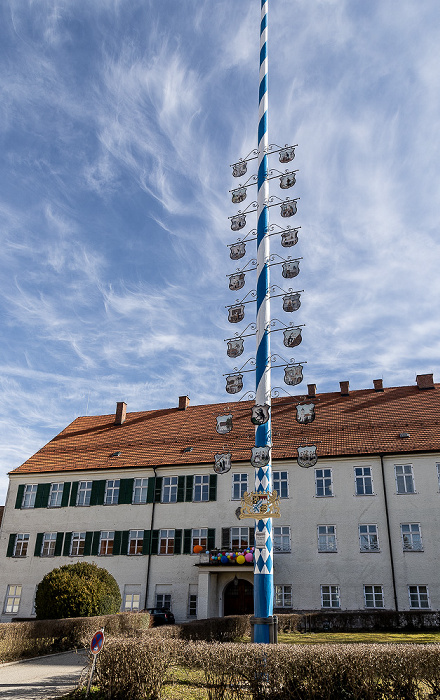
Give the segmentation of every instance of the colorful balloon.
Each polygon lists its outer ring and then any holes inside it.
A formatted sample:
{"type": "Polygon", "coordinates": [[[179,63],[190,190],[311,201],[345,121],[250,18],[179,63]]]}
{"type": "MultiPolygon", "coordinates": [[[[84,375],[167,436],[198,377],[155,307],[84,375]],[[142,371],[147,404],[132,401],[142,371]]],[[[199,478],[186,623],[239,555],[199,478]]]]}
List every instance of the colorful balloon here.
{"type": "Polygon", "coordinates": [[[240,555],[236,557],[236,562],[239,564],[243,564],[245,562],[245,558],[241,553],[240,555]]]}

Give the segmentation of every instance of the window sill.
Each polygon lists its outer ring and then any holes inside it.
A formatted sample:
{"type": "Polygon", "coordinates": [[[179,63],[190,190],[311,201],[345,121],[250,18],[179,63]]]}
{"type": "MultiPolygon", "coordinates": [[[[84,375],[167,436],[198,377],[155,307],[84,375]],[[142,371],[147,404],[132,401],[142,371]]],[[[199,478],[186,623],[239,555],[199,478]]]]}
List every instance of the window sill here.
{"type": "Polygon", "coordinates": [[[403,553],[424,553],[424,550],[422,549],[403,549],[403,553]]]}
{"type": "Polygon", "coordinates": [[[360,549],[360,553],[379,553],[382,551],[379,549],[360,549]]]}
{"type": "Polygon", "coordinates": [[[360,494],[354,493],[353,495],[356,497],[370,497],[378,495],[376,493],[366,494],[360,494]]]}
{"type": "Polygon", "coordinates": [[[318,553],[323,553],[327,554],[332,553],[338,553],[338,550],[333,549],[331,550],[318,550],[318,553]]]}

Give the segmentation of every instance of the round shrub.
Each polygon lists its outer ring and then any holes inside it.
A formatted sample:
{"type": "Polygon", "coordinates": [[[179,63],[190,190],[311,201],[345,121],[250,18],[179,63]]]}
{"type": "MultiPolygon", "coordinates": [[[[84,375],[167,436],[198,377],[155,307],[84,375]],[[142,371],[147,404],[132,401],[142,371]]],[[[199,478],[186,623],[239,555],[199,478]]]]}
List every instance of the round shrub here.
{"type": "Polygon", "coordinates": [[[120,611],[121,597],[118,585],[113,576],[106,570],[92,563],[79,562],[74,564],[62,566],[54,569],[44,576],[37,588],[35,603],[35,607],[37,619],[54,619],[76,617],[86,617],[112,614],[120,611]]]}

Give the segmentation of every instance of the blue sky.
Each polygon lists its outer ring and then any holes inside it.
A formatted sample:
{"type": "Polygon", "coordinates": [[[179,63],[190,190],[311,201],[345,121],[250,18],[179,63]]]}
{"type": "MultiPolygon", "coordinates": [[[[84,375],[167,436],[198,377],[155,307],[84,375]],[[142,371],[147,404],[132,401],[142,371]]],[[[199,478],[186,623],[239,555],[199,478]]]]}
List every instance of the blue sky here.
{"type": "MultiPolygon", "coordinates": [[[[113,413],[116,401],[126,400],[130,411],[176,406],[179,395],[189,394],[192,404],[228,400],[223,374],[237,363],[226,357],[224,341],[238,329],[228,323],[225,305],[236,300],[225,275],[236,270],[225,246],[235,240],[227,218],[237,210],[228,193],[235,183],[229,165],[255,147],[258,110],[259,0],[255,0],[4,0],[0,7],[0,305],[2,322],[0,434],[0,503],[4,503],[8,473],[79,415],[113,413]]],[[[352,388],[372,387],[372,379],[383,378],[386,386],[413,384],[417,373],[431,373],[440,381],[439,269],[440,151],[440,17],[437,0],[270,0],[269,57],[270,83],[270,142],[299,144],[293,166],[299,170],[296,186],[286,194],[300,198],[297,215],[286,223],[301,227],[299,244],[286,252],[303,258],[295,289],[304,289],[301,309],[285,315],[273,301],[273,316],[306,324],[303,343],[295,351],[296,360],[307,360],[304,385],[315,382],[319,391],[338,390],[340,380],[349,380],[352,388]]],[[[272,348],[288,359],[293,353],[282,346],[280,333],[273,335],[272,348]]],[[[283,386],[282,370],[276,370],[272,384],[283,386]]],[[[279,268],[272,268],[272,282],[282,284],[279,268]]],[[[253,356],[249,340],[242,360],[253,356]]],[[[252,389],[252,375],[246,375],[246,389],[252,389]]],[[[273,252],[287,253],[274,241],[273,252]]],[[[244,292],[253,289],[249,275],[244,292]]],[[[271,221],[283,222],[275,212],[271,221]]]]}

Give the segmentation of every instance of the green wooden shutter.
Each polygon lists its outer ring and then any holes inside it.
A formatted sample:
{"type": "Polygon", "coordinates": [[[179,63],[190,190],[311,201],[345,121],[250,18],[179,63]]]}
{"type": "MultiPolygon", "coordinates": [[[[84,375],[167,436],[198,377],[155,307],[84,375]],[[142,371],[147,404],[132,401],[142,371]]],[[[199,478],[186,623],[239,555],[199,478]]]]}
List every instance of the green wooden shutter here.
{"type": "Polygon", "coordinates": [[[191,554],[191,548],[192,530],[190,529],[184,529],[183,549],[183,553],[186,554],[191,554]]]}
{"type": "Polygon", "coordinates": [[[63,541],[64,537],[64,533],[62,532],[57,532],[55,547],[54,555],[57,556],[61,556],[62,550],[63,541]]]}
{"type": "Polygon", "coordinates": [[[217,474],[210,474],[209,477],[209,501],[216,501],[217,497],[217,474]]]}
{"type": "Polygon", "coordinates": [[[161,499],[162,485],[162,477],[157,477],[156,476],[155,481],[154,502],[159,503],[160,503],[161,499]]]}
{"type": "Polygon", "coordinates": [[[90,501],[91,506],[99,505],[103,505],[104,501],[106,481],[104,480],[97,480],[92,482],[91,496],[90,501]]]}
{"type": "Polygon", "coordinates": [[[37,489],[34,507],[37,508],[47,508],[48,504],[50,489],[50,484],[45,483],[43,484],[38,484],[37,489]]]}
{"type": "Polygon", "coordinates": [[[153,503],[154,501],[155,487],[155,479],[154,477],[150,477],[148,478],[147,499],[147,503],[153,503]]]}
{"type": "Polygon", "coordinates": [[[85,556],[90,556],[91,552],[92,542],[93,536],[93,532],[90,531],[85,533],[84,555],[85,556]]]}
{"type": "Polygon", "coordinates": [[[208,530],[207,545],[208,551],[215,549],[215,529],[213,528],[208,530]]]}
{"type": "Polygon", "coordinates": [[[99,552],[100,532],[101,531],[95,531],[93,534],[92,544],[91,549],[91,553],[93,556],[97,556],[99,552]]]}
{"type": "MultiPolygon", "coordinates": [[[[72,486],[70,494],[70,506],[76,506],[76,502],[79,484],[79,483],[80,482],[76,481],[72,482],[72,486]]],[[[64,492],[63,495],[64,497],[64,492]]]]}
{"type": "Polygon", "coordinates": [[[34,556],[39,557],[41,556],[41,552],[43,539],[44,533],[37,533],[35,547],[34,552],[34,556]]]}
{"type": "Polygon", "coordinates": [[[143,546],[142,553],[143,555],[147,555],[151,554],[151,531],[149,530],[144,530],[143,546]]]}
{"type": "Polygon", "coordinates": [[[18,487],[15,506],[16,509],[20,509],[22,504],[24,493],[25,485],[21,483],[18,487]]]}
{"type": "Polygon", "coordinates": [[[70,549],[72,537],[72,532],[66,532],[65,534],[63,550],[63,555],[65,556],[69,556],[70,554],[70,549]]]}
{"type": "Polygon", "coordinates": [[[128,555],[129,535],[130,531],[122,531],[121,543],[121,547],[120,554],[123,555],[128,555]]]}
{"type": "Polygon", "coordinates": [[[230,545],[230,528],[222,528],[222,533],[221,548],[224,549],[229,549],[230,545]]]}
{"type": "Polygon", "coordinates": [[[14,552],[15,543],[16,537],[16,533],[13,533],[9,535],[9,539],[7,551],[7,557],[12,557],[14,552]]]}
{"type": "Polygon", "coordinates": [[[175,529],[174,544],[174,554],[181,554],[182,542],[182,530],[180,529],[175,529]]]}
{"type": "Polygon", "coordinates": [[[69,498],[71,486],[71,482],[64,482],[63,489],[62,499],[61,503],[61,507],[67,507],[69,504],[69,498]]]}
{"type": "Polygon", "coordinates": [[[185,476],[178,476],[177,497],[177,502],[182,502],[184,501],[185,493],[185,476]]]}
{"type": "Polygon", "coordinates": [[[118,500],[118,504],[131,504],[133,497],[133,491],[134,479],[133,478],[129,479],[121,479],[120,482],[119,496],[118,500]]]}
{"type": "Polygon", "coordinates": [[[192,502],[193,498],[193,488],[194,476],[192,475],[187,475],[186,478],[185,499],[186,502],[192,502]]]}
{"type": "Polygon", "coordinates": [[[249,530],[249,545],[250,547],[254,546],[255,534],[255,529],[254,527],[250,527],[249,530]]]}
{"type": "Polygon", "coordinates": [[[114,533],[113,554],[114,555],[120,555],[121,551],[121,547],[122,531],[115,531],[114,533]]]}
{"type": "Polygon", "coordinates": [[[151,545],[151,554],[158,554],[159,546],[159,530],[153,530],[152,532],[151,545]]]}

